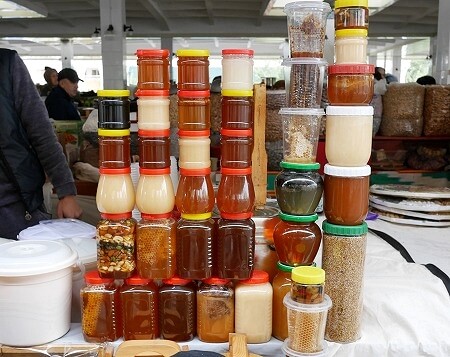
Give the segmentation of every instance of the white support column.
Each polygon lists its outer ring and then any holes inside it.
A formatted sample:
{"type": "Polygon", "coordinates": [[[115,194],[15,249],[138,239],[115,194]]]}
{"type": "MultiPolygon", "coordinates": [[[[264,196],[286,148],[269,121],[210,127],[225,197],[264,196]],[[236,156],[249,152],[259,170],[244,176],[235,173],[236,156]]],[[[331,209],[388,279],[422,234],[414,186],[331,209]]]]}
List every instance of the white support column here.
{"type": "Polygon", "coordinates": [[[126,89],[126,56],[125,41],[126,37],[123,29],[126,14],[125,9],[125,0],[100,0],[100,19],[101,35],[102,41],[101,46],[103,69],[103,89],[126,89]],[[113,31],[107,31],[111,24],[113,31]]]}
{"type": "Polygon", "coordinates": [[[439,0],[438,27],[436,45],[436,52],[433,61],[433,75],[439,84],[450,84],[450,65],[449,61],[450,55],[450,0],[439,0]]]}
{"type": "Polygon", "coordinates": [[[73,44],[72,40],[68,39],[61,39],[61,59],[62,69],[65,68],[72,68],[71,62],[73,57],[73,44]]]}
{"type": "Polygon", "coordinates": [[[172,57],[173,49],[173,38],[171,37],[161,37],[161,49],[167,49],[169,50],[170,68],[170,79],[173,79],[173,67],[172,63],[173,55],[172,57]]]}
{"type": "Polygon", "coordinates": [[[402,46],[398,46],[393,49],[393,55],[392,70],[391,74],[395,76],[398,80],[400,80],[401,70],[401,60],[402,50],[402,46]]]}

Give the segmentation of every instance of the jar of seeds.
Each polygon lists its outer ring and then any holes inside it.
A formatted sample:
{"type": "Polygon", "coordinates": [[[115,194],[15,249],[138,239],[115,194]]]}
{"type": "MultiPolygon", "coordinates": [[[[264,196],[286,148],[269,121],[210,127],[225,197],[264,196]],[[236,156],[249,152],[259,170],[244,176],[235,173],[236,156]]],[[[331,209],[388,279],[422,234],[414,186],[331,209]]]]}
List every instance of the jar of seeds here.
{"type": "Polygon", "coordinates": [[[363,281],[366,244],[366,236],[368,229],[366,222],[356,226],[340,226],[324,221],[322,225],[323,233],[323,243],[322,266],[327,275],[327,283],[325,287],[325,293],[333,300],[333,305],[328,314],[325,337],[329,341],[344,343],[354,342],[360,338],[360,334],[363,300],[363,281]]]}
{"type": "Polygon", "coordinates": [[[291,279],[292,281],[290,293],[291,298],[296,302],[304,304],[318,304],[323,302],[324,296],[325,271],[319,267],[311,266],[298,266],[291,270],[291,279]]]}

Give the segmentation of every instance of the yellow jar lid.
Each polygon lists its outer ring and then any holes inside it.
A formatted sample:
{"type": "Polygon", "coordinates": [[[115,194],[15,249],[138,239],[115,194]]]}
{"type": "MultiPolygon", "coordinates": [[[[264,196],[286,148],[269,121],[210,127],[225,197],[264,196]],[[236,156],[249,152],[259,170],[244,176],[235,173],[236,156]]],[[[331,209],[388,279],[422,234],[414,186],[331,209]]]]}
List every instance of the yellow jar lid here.
{"type": "Polygon", "coordinates": [[[176,53],[177,57],[208,57],[210,54],[209,50],[205,50],[187,49],[178,49],[176,53]]]}
{"type": "Polygon", "coordinates": [[[323,284],[325,281],[325,271],[319,267],[309,266],[299,266],[292,269],[291,276],[292,281],[297,283],[304,284],[323,284]]]}
{"type": "Polygon", "coordinates": [[[222,96],[239,97],[252,97],[253,95],[253,90],[222,90],[221,92],[222,96]]]}
{"type": "Polygon", "coordinates": [[[340,30],[336,30],[335,33],[335,37],[367,37],[368,33],[369,32],[365,29],[344,29],[340,30]]]}
{"type": "Polygon", "coordinates": [[[98,129],[98,134],[99,136],[108,137],[115,137],[130,136],[130,129],[98,129]]]}
{"type": "Polygon", "coordinates": [[[129,97],[130,95],[130,91],[128,90],[98,90],[97,92],[97,96],[100,97],[129,97]]]}
{"type": "Polygon", "coordinates": [[[212,217],[212,212],[207,212],[209,213],[193,214],[189,214],[181,213],[181,218],[189,220],[197,221],[200,220],[204,220],[208,219],[212,217]]]}
{"type": "Polygon", "coordinates": [[[368,0],[335,0],[335,5],[334,3],[335,8],[350,7],[361,7],[368,8],[368,0]]]}

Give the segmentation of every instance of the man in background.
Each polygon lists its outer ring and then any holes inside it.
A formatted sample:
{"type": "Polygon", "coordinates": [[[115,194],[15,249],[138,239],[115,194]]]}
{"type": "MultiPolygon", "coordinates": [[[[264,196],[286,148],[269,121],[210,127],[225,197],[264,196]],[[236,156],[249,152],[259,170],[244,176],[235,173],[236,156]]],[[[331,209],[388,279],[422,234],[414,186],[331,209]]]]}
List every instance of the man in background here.
{"type": "Polygon", "coordinates": [[[63,68],[58,74],[58,85],[54,88],[52,90],[45,100],[45,105],[47,109],[49,117],[55,120],[81,120],[80,115],[73,99],[75,98],[78,92],[78,82],[81,80],[78,76],[76,71],[70,68],[63,68]]]}

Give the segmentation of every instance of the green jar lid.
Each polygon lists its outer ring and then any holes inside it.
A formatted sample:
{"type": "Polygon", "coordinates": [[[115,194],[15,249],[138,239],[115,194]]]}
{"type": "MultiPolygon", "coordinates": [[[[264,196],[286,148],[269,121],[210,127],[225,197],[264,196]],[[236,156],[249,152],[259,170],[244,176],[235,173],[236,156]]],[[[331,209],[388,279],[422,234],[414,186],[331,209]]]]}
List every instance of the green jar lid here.
{"type": "Polygon", "coordinates": [[[318,214],[315,213],[311,215],[293,215],[282,213],[280,211],[279,216],[283,221],[287,221],[303,223],[315,222],[318,218],[318,214]]]}
{"type": "Polygon", "coordinates": [[[320,167],[320,163],[306,163],[308,164],[300,163],[295,163],[282,161],[281,160],[280,165],[282,168],[298,170],[304,170],[302,171],[311,170],[318,170],[320,167]]]}
{"type": "Polygon", "coordinates": [[[359,236],[367,233],[368,231],[368,227],[366,222],[364,222],[360,225],[354,226],[348,226],[338,225],[332,224],[326,221],[325,220],[322,224],[322,229],[324,233],[329,234],[343,236],[359,236]]]}
{"type": "Polygon", "coordinates": [[[287,265],[282,263],[283,262],[278,261],[277,264],[277,269],[284,272],[291,272],[294,267],[294,266],[287,265]]]}
{"type": "Polygon", "coordinates": [[[291,274],[291,278],[294,282],[302,284],[323,284],[325,281],[325,271],[321,268],[310,266],[297,266],[292,270],[291,274]]]}

